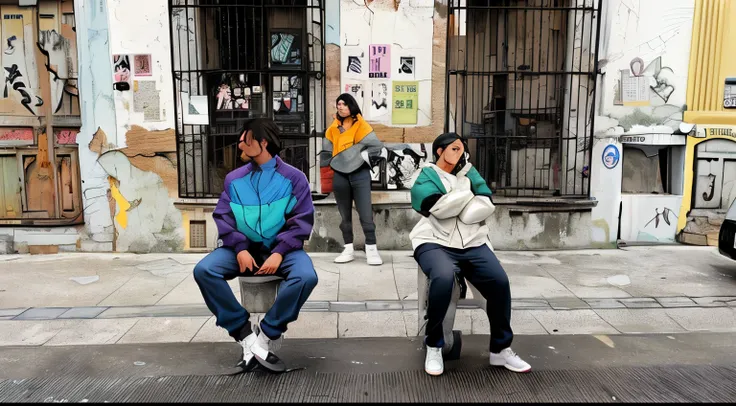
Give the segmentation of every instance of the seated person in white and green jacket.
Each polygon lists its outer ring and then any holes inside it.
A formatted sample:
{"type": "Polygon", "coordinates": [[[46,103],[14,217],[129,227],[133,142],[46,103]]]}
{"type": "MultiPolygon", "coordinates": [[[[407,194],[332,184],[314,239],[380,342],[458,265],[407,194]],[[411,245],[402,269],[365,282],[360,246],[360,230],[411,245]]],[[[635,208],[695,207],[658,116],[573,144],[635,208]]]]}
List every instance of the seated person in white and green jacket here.
{"type": "Polygon", "coordinates": [[[436,163],[426,165],[418,175],[411,190],[412,207],[423,216],[410,234],[414,252],[414,257],[430,280],[427,311],[425,371],[431,375],[443,374],[442,348],[444,344],[442,323],[451,301],[456,272],[462,274],[486,299],[491,332],[490,345],[490,365],[501,366],[515,372],[527,372],[531,370],[531,366],[513,352],[510,347],[513,337],[511,326],[511,296],[508,277],[492,250],[488,227],[484,222],[495,210],[490,198],[491,191],[476,169],[468,162],[467,145],[464,139],[454,132],[440,135],[433,143],[432,149],[436,163]]]}

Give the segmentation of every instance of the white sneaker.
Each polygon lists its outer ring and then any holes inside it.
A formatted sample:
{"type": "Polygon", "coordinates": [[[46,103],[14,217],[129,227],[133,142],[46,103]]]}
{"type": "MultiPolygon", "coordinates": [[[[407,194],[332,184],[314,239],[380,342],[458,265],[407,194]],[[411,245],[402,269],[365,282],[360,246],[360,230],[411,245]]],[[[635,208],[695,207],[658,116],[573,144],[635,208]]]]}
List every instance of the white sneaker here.
{"type": "Polygon", "coordinates": [[[248,367],[248,366],[253,359],[254,355],[250,348],[255,342],[258,336],[254,333],[251,333],[244,339],[238,342],[241,346],[243,350],[242,361],[243,359],[243,364],[242,364],[244,368],[248,367]]]}
{"type": "Polygon", "coordinates": [[[346,244],[345,243],[343,252],[333,261],[336,263],[346,263],[350,262],[354,260],[354,248],[352,243],[350,244],[346,244]]]}
{"type": "Polygon", "coordinates": [[[269,339],[260,329],[256,329],[256,338],[250,348],[250,350],[259,364],[272,372],[283,372],[286,368],[284,363],[272,352],[280,348],[283,337],[283,335],[276,340],[269,339]]]}
{"type": "Polygon", "coordinates": [[[366,253],[367,263],[370,265],[382,265],[383,263],[382,258],[381,258],[376,245],[366,245],[365,249],[366,253]]]}
{"type": "Polygon", "coordinates": [[[431,347],[427,346],[426,349],[425,368],[425,372],[433,376],[438,376],[442,374],[444,370],[444,367],[442,353],[442,348],[436,347],[431,347]]]}
{"type": "Polygon", "coordinates": [[[514,372],[522,373],[531,371],[531,366],[520,358],[511,348],[507,348],[498,353],[490,353],[490,365],[495,366],[502,366],[514,372]]]}

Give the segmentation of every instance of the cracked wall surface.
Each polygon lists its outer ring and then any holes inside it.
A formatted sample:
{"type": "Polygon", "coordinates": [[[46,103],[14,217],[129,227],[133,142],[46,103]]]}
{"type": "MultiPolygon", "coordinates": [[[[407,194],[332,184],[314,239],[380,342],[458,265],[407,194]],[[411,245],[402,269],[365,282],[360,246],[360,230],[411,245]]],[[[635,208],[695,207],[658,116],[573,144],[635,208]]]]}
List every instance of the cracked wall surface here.
{"type": "MultiPolygon", "coordinates": [[[[692,126],[682,122],[685,105],[694,5],[694,0],[674,0],[666,3],[657,1],[637,0],[611,0],[603,3],[599,67],[602,73],[599,77],[591,169],[591,195],[600,202],[592,211],[593,227],[592,234],[594,245],[615,246],[620,219],[625,217],[622,238],[646,240],[671,241],[670,230],[664,235],[661,229],[666,223],[652,229],[656,223],[649,220],[662,217],[663,212],[678,211],[676,198],[660,198],[653,209],[650,198],[640,194],[632,196],[645,200],[637,201],[622,197],[624,146],[620,141],[620,136],[629,134],[662,135],[668,136],[674,133],[688,133],[692,126]],[[622,155],[617,166],[610,169],[603,166],[601,157],[605,148],[614,145],[622,155]],[[620,215],[621,204],[625,199],[624,208],[620,215]]],[[[679,169],[673,174],[674,194],[678,194],[678,187],[684,175],[679,169]]],[[[684,159],[683,151],[675,149],[673,156],[673,167],[680,168],[679,160],[684,159]]]]}
{"type": "Polygon", "coordinates": [[[83,251],[162,252],[178,251],[183,248],[184,232],[181,213],[173,205],[177,196],[176,141],[174,129],[173,104],[167,1],[163,0],[97,0],[90,6],[79,0],[77,6],[82,8],[80,43],[89,43],[88,48],[80,52],[80,66],[84,67],[80,74],[83,127],[77,138],[79,145],[85,207],[85,230],[80,246],[83,251]],[[131,85],[128,90],[115,85],[125,80],[131,85]]]}

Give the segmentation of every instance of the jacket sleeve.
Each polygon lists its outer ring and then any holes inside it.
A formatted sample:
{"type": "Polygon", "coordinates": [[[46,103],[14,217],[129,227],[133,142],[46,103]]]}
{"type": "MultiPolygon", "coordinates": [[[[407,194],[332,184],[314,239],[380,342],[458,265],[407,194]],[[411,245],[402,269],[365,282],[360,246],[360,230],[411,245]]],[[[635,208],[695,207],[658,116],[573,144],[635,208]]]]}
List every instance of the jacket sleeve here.
{"type": "Polygon", "coordinates": [[[430,210],[435,204],[444,194],[428,177],[424,169],[423,169],[415,181],[410,191],[412,208],[423,216],[428,218],[430,214],[430,210]]]}
{"type": "Polygon", "coordinates": [[[475,168],[471,168],[467,175],[471,185],[471,190],[474,196],[464,207],[459,216],[460,221],[466,224],[476,224],[490,217],[496,209],[491,200],[492,193],[485,181],[480,175],[475,168]]]}
{"type": "Polygon", "coordinates": [[[486,182],[476,169],[475,167],[472,167],[466,176],[468,177],[471,183],[471,189],[475,195],[480,196],[487,196],[490,200],[492,193],[486,182]]]}
{"type": "Polygon", "coordinates": [[[237,230],[237,224],[230,206],[231,200],[228,190],[230,186],[226,186],[225,190],[223,191],[214,211],[212,215],[218,230],[219,238],[222,242],[223,247],[227,247],[231,249],[237,254],[244,250],[248,249],[250,242],[244,234],[237,230]]]}
{"type": "Polygon", "coordinates": [[[272,252],[281,254],[283,257],[290,252],[303,249],[304,241],[308,240],[311,234],[314,223],[314,210],[309,183],[306,176],[300,172],[290,179],[293,183],[292,196],[292,203],[293,207],[286,216],[286,220],[285,225],[281,232],[276,236],[277,243],[272,252]]]}

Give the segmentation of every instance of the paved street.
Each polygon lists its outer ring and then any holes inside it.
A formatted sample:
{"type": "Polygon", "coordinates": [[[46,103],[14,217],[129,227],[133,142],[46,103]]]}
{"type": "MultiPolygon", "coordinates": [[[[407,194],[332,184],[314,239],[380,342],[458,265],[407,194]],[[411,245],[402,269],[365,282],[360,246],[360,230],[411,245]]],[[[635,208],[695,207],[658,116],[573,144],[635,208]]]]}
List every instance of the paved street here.
{"type": "Polygon", "coordinates": [[[521,375],[488,366],[487,336],[469,336],[465,338],[461,360],[446,362],[445,375],[431,378],[422,371],[423,352],[419,340],[407,338],[308,339],[286,341],[280,353],[290,368],[305,368],[279,376],[257,371],[232,377],[234,360],[239,357],[239,346],[234,343],[185,343],[47,347],[0,347],[0,402],[129,402],[152,401],[175,402],[372,402],[648,402],[732,402],[736,397],[736,344],[731,333],[687,333],[666,335],[616,335],[604,340],[588,335],[565,335],[557,336],[523,335],[515,339],[514,348],[533,365],[532,373],[521,375]]]}
{"type": "MultiPolygon", "coordinates": [[[[736,332],[736,266],[715,254],[712,248],[673,246],[660,247],[554,252],[500,252],[499,256],[510,277],[513,297],[513,326],[516,334],[582,334],[671,333],[694,331],[736,332]]],[[[203,256],[195,254],[98,254],[68,253],[48,256],[11,255],[0,258],[0,345],[79,345],[170,342],[226,342],[230,339],[224,331],[216,327],[192,277],[193,266],[203,256]]],[[[313,254],[319,276],[319,283],[299,319],[286,334],[288,338],[411,337],[417,334],[417,268],[408,252],[386,252],[383,267],[369,267],[359,259],[350,264],[339,266],[331,262],[331,254],[313,254]]],[[[467,334],[488,334],[488,320],[480,309],[459,309],[455,327],[467,334]]],[[[233,290],[239,291],[238,283],[232,281],[233,290]]]]}
{"type": "Polygon", "coordinates": [[[465,332],[461,360],[447,362],[444,376],[431,379],[422,370],[423,351],[417,333],[417,268],[408,252],[384,252],[385,266],[368,268],[361,260],[337,267],[328,253],[312,255],[321,281],[297,322],[292,325],[280,353],[291,368],[305,368],[279,376],[258,372],[232,376],[241,349],[220,329],[216,327],[192,278],[192,267],[203,255],[183,254],[63,254],[48,256],[13,255],[0,257],[0,401],[74,402],[79,401],[333,401],[553,401],[557,402],[726,401],[736,400],[736,350],[736,265],[719,257],[711,248],[672,246],[609,250],[550,252],[502,252],[498,254],[512,280],[514,349],[533,365],[533,373],[523,376],[488,367],[488,321],[480,309],[459,309],[455,327],[465,332]]]}

